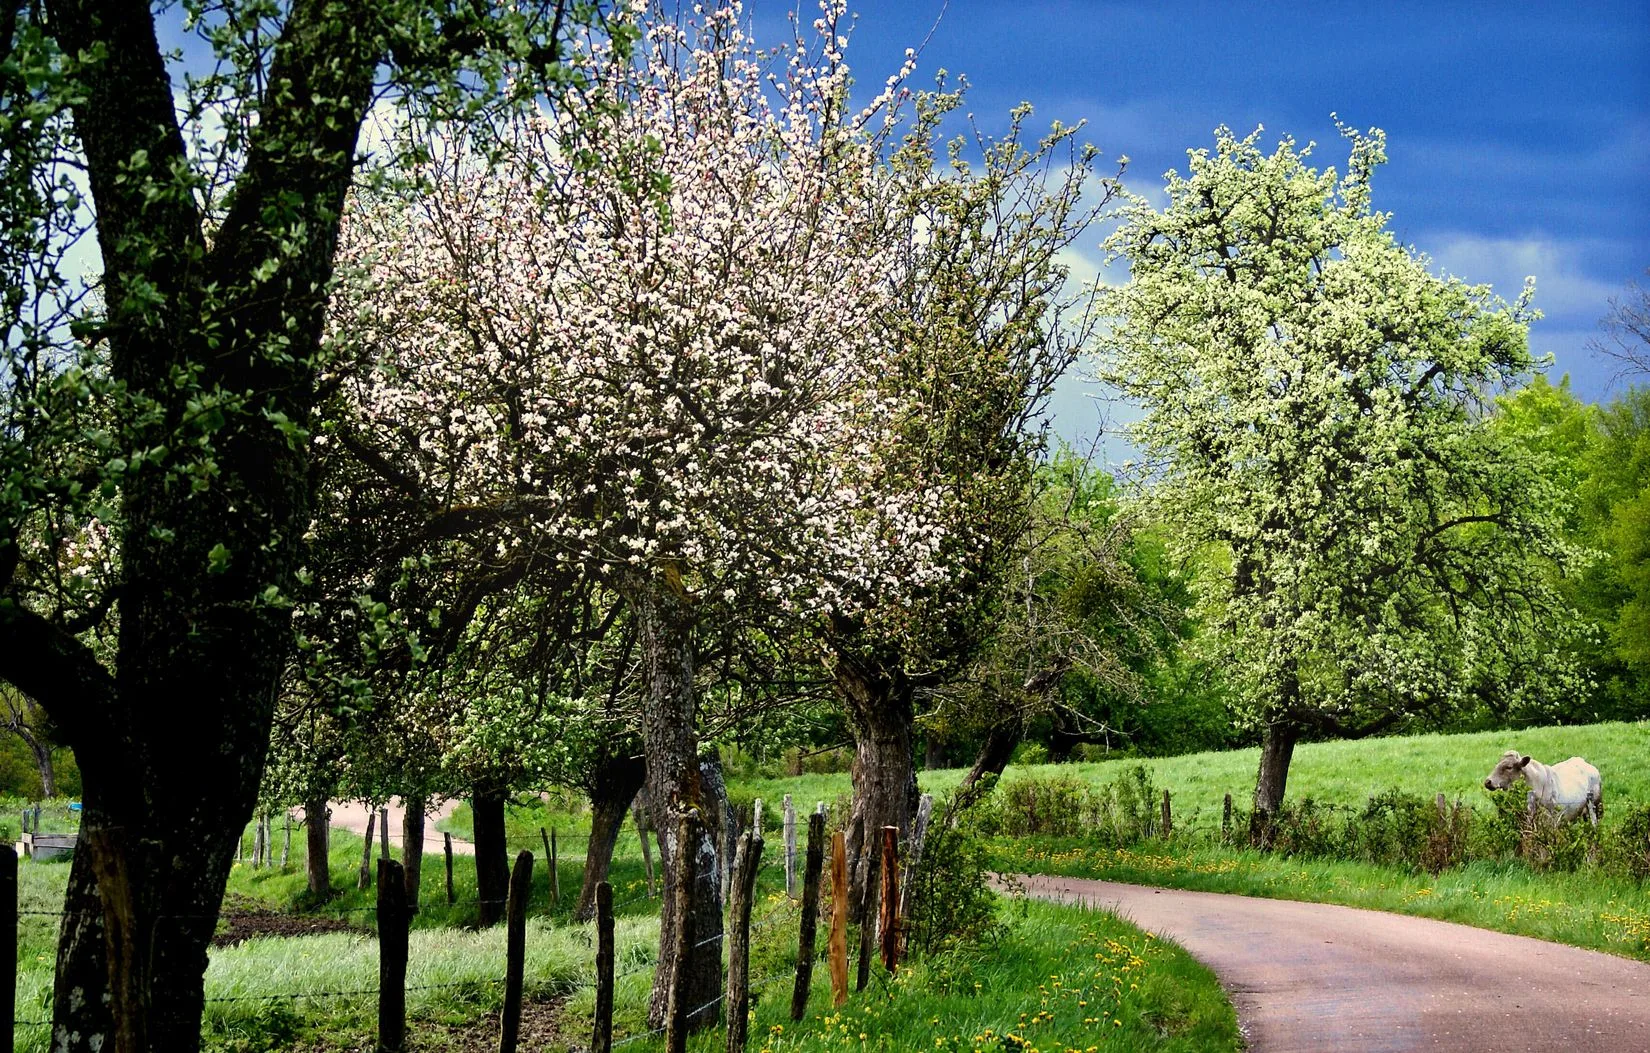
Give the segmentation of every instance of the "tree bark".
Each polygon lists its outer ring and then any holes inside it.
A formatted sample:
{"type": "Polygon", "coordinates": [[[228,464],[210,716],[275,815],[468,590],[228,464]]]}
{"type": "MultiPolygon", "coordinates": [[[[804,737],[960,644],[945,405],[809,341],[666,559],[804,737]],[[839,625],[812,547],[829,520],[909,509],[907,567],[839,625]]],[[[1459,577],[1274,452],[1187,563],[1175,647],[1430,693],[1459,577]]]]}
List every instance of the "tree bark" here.
{"type": "Polygon", "coordinates": [[[679,985],[687,1007],[710,1006],[689,1019],[689,1029],[708,1027],[719,1018],[714,1002],[722,990],[722,913],[707,877],[720,871],[717,850],[702,820],[692,824],[698,844],[685,846],[678,843],[688,813],[701,813],[701,791],[695,724],[693,621],[688,599],[665,582],[639,582],[631,598],[637,612],[647,681],[642,707],[642,725],[646,759],[646,785],[654,830],[658,832],[663,880],[660,949],[649,1005],[649,1027],[664,1026],[672,985],[679,985]],[[677,862],[683,851],[694,852],[693,871],[708,880],[694,880],[684,896],[676,893],[677,862]],[[695,945],[679,956],[682,929],[689,913],[695,945]],[[673,975],[679,958],[687,963],[688,975],[679,980],[673,975]]]}
{"type": "Polygon", "coordinates": [[[1282,718],[1267,725],[1264,731],[1251,822],[1251,842],[1257,847],[1270,847],[1273,822],[1284,799],[1289,766],[1300,731],[1299,726],[1289,718],[1282,718]]]}
{"type": "Polygon", "coordinates": [[[416,914],[419,909],[419,894],[421,886],[421,867],[423,855],[426,820],[426,801],[422,798],[403,798],[404,810],[402,828],[402,859],[406,891],[406,903],[409,913],[416,914]]]}
{"type": "Polygon", "coordinates": [[[594,917],[597,885],[608,880],[613,852],[631,804],[645,781],[646,767],[641,756],[606,756],[597,766],[587,784],[592,809],[591,832],[588,844],[583,882],[573,915],[575,921],[587,921],[594,917]]]}
{"type": "MultiPolygon", "coordinates": [[[[990,727],[971,767],[960,784],[959,791],[972,791],[988,775],[1000,777],[1024,735],[1024,723],[1016,716],[1004,720],[990,727]]],[[[969,799],[977,795],[970,792],[969,799]]]]}
{"type": "Polygon", "coordinates": [[[700,759],[701,800],[709,835],[716,849],[720,867],[710,881],[712,894],[720,905],[725,905],[729,896],[732,859],[737,838],[736,825],[721,768],[719,756],[714,749],[707,756],[700,759]]]}
{"type": "Polygon", "coordinates": [[[944,741],[938,734],[931,732],[926,737],[923,764],[923,769],[929,771],[944,768],[946,751],[944,741]]]}
{"type": "Polygon", "coordinates": [[[503,919],[508,897],[509,877],[509,863],[505,827],[505,794],[495,789],[478,787],[473,792],[471,800],[480,925],[485,927],[494,925],[503,919]]]}
{"type": "Polygon", "coordinates": [[[329,824],[330,814],[325,797],[318,797],[304,802],[306,834],[306,867],[307,889],[310,895],[318,901],[323,901],[331,897],[329,862],[329,824]]]}
{"type": "Polygon", "coordinates": [[[17,724],[13,729],[23,741],[30,751],[38,772],[41,783],[41,797],[52,798],[57,796],[55,769],[52,756],[52,747],[39,734],[23,725],[17,724]]]}
{"type": "Polygon", "coordinates": [[[881,827],[896,826],[901,841],[908,840],[918,795],[915,773],[913,732],[915,711],[912,687],[901,675],[839,658],[833,674],[857,741],[852,768],[853,804],[847,827],[851,917],[857,924],[866,922],[881,854],[881,827]]]}

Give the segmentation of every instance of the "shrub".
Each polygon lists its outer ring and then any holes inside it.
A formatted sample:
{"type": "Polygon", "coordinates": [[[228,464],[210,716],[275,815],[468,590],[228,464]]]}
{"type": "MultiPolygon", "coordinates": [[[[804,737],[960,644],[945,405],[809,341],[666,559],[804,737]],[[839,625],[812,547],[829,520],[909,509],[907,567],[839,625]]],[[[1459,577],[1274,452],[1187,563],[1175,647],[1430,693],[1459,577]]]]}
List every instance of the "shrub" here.
{"type": "Polygon", "coordinates": [[[947,798],[938,806],[927,833],[918,865],[912,877],[912,895],[907,946],[913,954],[932,955],[965,947],[994,943],[1003,931],[997,915],[997,899],[990,885],[991,870],[987,846],[967,811],[954,823],[954,798],[947,798]]]}

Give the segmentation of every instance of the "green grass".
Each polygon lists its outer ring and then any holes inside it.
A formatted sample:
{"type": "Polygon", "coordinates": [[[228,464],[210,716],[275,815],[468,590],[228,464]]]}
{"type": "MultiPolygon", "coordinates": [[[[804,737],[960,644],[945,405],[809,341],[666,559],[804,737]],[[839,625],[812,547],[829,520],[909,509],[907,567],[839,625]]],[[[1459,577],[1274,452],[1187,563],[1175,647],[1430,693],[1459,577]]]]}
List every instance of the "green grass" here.
{"type": "Polygon", "coordinates": [[[1097,878],[1157,886],[1339,904],[1440,919],[1599,950],[1650,962],[1650,897],[1641,883],[1588,870],[1574,873],[1533,873],[1519,863],[1470,863],[1435,876],[1346,861],[1284,857],[1244,850],[1178,845],[1110,849],[1094,847],[1077,838],[996,839],[992,846],[993,864],[1003,871],[1097,878]]]}
{"type": "MultiPolygon", "coordinates": [[[[1393,787],[1430,797],[1439,791],[1478,807],[1489,807],[1482,782],[1504,750],[1515,747],[1547,764],[1582,755],[1601,770],[1608,817],[1612,805],[1625,801],[1650,802],[1650,722],[1641,721],[1449,735],[1435,734],[1302,744],[1296,748],[1289,772],[1287,796],[1360,807],[1369,796],[1393,787]]],[[[1071,776],[1099,786],[1119,778],[1127,768],[1142,764],[1151,771],[1155,784],[1172,792],[1177,825],[1218,825],[1223,796],[1229,792],[1240,807],[1246,806],[1254,790],[1259,754],[1258,748],[1160,758],[1010,766],[1003,781],[1053,775],[1071,776]]],[[[821,799],[829,804],[851,792],[850,775],[840,773],[738,782],[729,792],[741,802],[757,796],[776,803],[787,793],[810,810],[821,799]]],[[[963,768],[919,772],[919,783],[925,792],[945,793],[962,781],[963,768]]]]}
{"type": "MultiPolygon", "coordinates": [[[[1005,906],[1006,930],[998,945],[906,963],[890,978],[878,965],[866,992],[853,994],[841,1009],[832,1006],[828,970],[818,967],[805,1019],[793,1023],[788,1016],[794,956],[753,951],[753,1010],[749,1048],[758,1053],[821,1053],[840,1050],[911,1051],[1023,1050],[1027,1053],[1074,1053],[1081,1050],[1217,1052],[1242,1049],[1235,1014],[1213,974],[1176,945],[1150,935],[1110,915],[1055,904],[1021,901],[1005,906]]],[[[618,1021],[633,1035],[639,1027],[645,982],[638,993],[620,989],[618,1021]]],[[[724,1033],[718,1029],[694,1036],[688,1048],[699,1053],[724,1049],[724,1033]]],[[[664,1047],[657,1036],[629,1047],[650,1053],[664,1047]]],[[[576,998],[568,1007],[571,1014],[588,1014],[589,1003],[576,998]]],[[[794,944],[794,926],[781,926],[785,939],[794,944]]]]}

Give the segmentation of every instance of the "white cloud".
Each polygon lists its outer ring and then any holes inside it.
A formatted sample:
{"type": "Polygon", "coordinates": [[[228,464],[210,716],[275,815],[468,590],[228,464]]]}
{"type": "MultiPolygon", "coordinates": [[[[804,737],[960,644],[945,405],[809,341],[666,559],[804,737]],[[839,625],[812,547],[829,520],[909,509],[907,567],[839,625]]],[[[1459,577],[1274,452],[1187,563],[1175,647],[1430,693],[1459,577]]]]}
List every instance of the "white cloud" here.
{"type": "Polygon", "coordinates": [[[1549,318],[1589,326],[1608,311],[1610,297],[1620,292],[1616,284],[1587,275],[1585,243],[1565,242],[1542,236],[1516,238],[1492,237],[1463,233],[1430,237],[1423,245],[1431,250],[1435,267],[1471,283],[1487,283],[1510,301],[1521,292],[1526,275],[1536,279],[1535,305],[1549,318]]]}

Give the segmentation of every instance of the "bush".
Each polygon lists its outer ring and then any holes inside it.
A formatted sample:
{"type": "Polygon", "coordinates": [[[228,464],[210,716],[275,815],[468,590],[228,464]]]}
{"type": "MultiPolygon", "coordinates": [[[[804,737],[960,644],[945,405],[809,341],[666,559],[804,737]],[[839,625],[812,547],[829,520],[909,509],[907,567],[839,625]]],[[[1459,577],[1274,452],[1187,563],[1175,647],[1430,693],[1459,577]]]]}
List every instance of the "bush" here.
{"type": "Polygon", "coordinates": [[[994,942],[1002,935],[1002,925],[997,916],[997,899],[990,885],[991,868],[987,846],[967,812],[953,824],[954,798],[947,798],[937,807],[925,839],[919,863],[912,877],[912,898],[907,946],[912,953],[930,955],[994,942]]]}
{"type": "Polygon", "coordinates": [[[1017,837],[1040,835],[1068,837],[1089,836],[1110,847],[1126,847],[1153,836],[1157,829],[1159,793],[1146,766],[1135,764],[1105,786],[1094,787],[1071,775],[1018,779],[1000,784],[973,812],[972,822],[982,834],[1017,837]]]}

